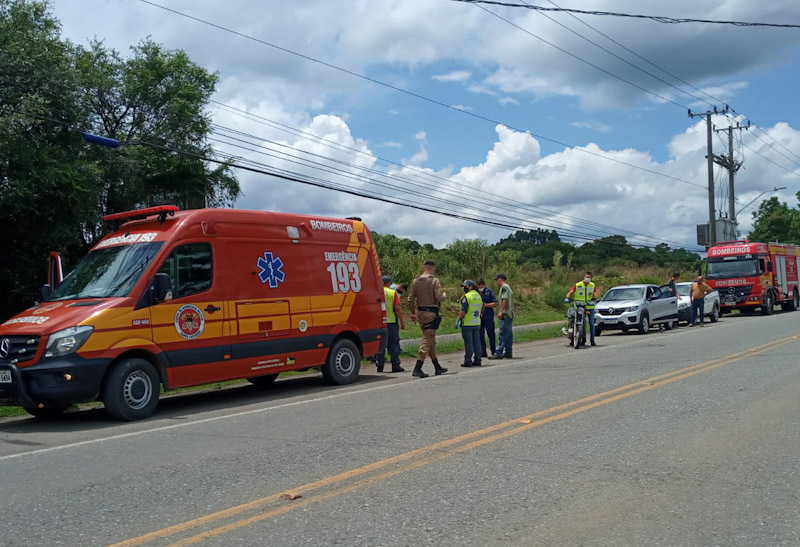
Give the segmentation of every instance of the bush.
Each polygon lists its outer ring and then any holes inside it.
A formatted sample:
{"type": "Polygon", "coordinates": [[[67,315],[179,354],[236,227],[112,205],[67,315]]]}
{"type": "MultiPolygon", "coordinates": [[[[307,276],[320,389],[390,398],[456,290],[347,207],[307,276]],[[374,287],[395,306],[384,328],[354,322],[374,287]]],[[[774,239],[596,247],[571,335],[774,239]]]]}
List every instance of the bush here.
{"type": "Polygon", "coordinates": [[[549,306],[558,311],[566,310],[566,304],[563,302],[565,297],[570,288],[566,286],[557,284],[551,284],[544,292],[544,302],[549,306]]]}
{"type": "Polygon", "coordinates": [[[633,284],[650,284],[661,285],[662,283],[660,279],[653,275],[645,274],[637,277],[633,284]]]}

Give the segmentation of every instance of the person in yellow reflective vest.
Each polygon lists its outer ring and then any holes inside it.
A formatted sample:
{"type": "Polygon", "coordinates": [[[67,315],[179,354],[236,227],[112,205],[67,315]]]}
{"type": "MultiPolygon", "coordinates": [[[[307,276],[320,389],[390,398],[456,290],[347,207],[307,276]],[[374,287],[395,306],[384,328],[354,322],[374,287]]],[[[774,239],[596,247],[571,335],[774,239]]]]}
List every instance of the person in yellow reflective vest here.
{"type": "MultiPolygon", "coordinates": [[[[400,330],[405,328],[404,318],[400,299],[396,290],[390,288],[391,280],[391,276],[385,275],[382,278],[384,286],[384,290],[386,309],[386,324],[388,333],[387,340],[387,349],[390,357],[391,367],[391,373],[404,372],[404,369],[400,365],[400,330]]],[[[376,359],[377,372],[383,372],[386,358],[386,351],[379,353],[376,359]]]]}
{"type": "MultiPolygon", "coordinates": [[[[574,298],[575,301],[586,302],[587,318],[587,322],[589,326],[590,338],[590,342],[591,346],[596,346],[595,339],[595,324],[594,313],[597,294],[597,289],[595,285],[592,281],[592,272],[586,271],[583,281],[576,283],[566,296],[567,300],[574,298]]],[[[584,332],[587,325],[584,323],[584,332]]]]}
{"type": "Polygon", "coordinates": [[[480,336],[481,315],[483,311],[483,299],[478,290],[477,284],[471,280],[465,280],[462,284],[465,293],[461,300],[461,310],[455,324],[456,329],[461,328],[462,336],[465,347],[465,358],[462,367],[482,366],[480,336]]]}

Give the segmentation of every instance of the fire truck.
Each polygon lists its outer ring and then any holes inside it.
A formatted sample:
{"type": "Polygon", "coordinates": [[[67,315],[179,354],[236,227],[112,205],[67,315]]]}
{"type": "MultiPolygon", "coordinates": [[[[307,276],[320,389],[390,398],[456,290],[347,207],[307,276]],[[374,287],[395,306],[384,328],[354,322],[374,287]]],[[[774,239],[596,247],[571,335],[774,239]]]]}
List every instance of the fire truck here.
{"type": "Polygon", "coordinates": [[[777,303],[785,311],[796,311],[798,307],[798,262],[800,258],[800,246],[788,244],[772,243],[758,243],[742,240],[721,243],[708,249],[708,253],[706,278],[709,285],[719,292],[723,312],[738,309],[742,311],[752,311],[758,308],[764,316],[772,314],[777,303]]]}

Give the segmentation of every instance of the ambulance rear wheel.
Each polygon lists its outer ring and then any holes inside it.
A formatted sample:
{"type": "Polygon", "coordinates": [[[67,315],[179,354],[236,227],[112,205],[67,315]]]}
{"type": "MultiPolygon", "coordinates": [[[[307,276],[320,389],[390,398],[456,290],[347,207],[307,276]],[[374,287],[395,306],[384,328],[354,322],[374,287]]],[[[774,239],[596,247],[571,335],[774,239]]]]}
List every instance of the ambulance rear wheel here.
{"type": "Polygon", "coordinates": [[[108,374],[102,392],[102,398],[108,415],[115,419],[123,421],[134,421],[149,417],[155,410],[158,403],[160,391],[160,382],[158,374],[153,365],[144,359],[136,358],[130,358],[117,363],[108,374]]]}
{"type": "Polygon", "coordinates": [[[358,348],[352,341],[343,338],[334,343],[330,351],[326,362],[321,368],[324,379],[330,384],[341,385],[353,383],[357,380],[360,368],[361,357],[358,348]]]}
{"type": "Polygon", "coordinates": [[[270,385],[274,383],[278,376],[277,372],[276,374],[272,374],[255,377],[247,378],[248,382],[249,382],[255,386],[262,387],[270,385]]]}

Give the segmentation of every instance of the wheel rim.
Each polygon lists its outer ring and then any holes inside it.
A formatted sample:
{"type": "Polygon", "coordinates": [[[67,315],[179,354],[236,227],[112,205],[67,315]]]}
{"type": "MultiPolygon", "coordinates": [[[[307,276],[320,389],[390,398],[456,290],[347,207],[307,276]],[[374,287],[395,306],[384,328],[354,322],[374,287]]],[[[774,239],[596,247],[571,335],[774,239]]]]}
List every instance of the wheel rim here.
{"type": "Polygon", "coordinates": [[[343,348],[337,353],[335,361],[335,366],[338,373],[343,376],[348,376],[353,373],[356,365],[356,361],[354,353],[348,348],[343,348]]]}
{"type": "Polygon", "coordinates": [[[647,317],[646,316],[642,318],[642,331],[645,332],[645,333],[649,331],[649,322],[647,317]]]}
{"type": "Polygon", "coordinates": [[[123,385],[123,397],[127,406],[132,409],[138,410],[144,407],[150,402],[153,392],[153,384],[151,379],[144,371],[138,370],[131,373],[127,376],[123,385]]]}

